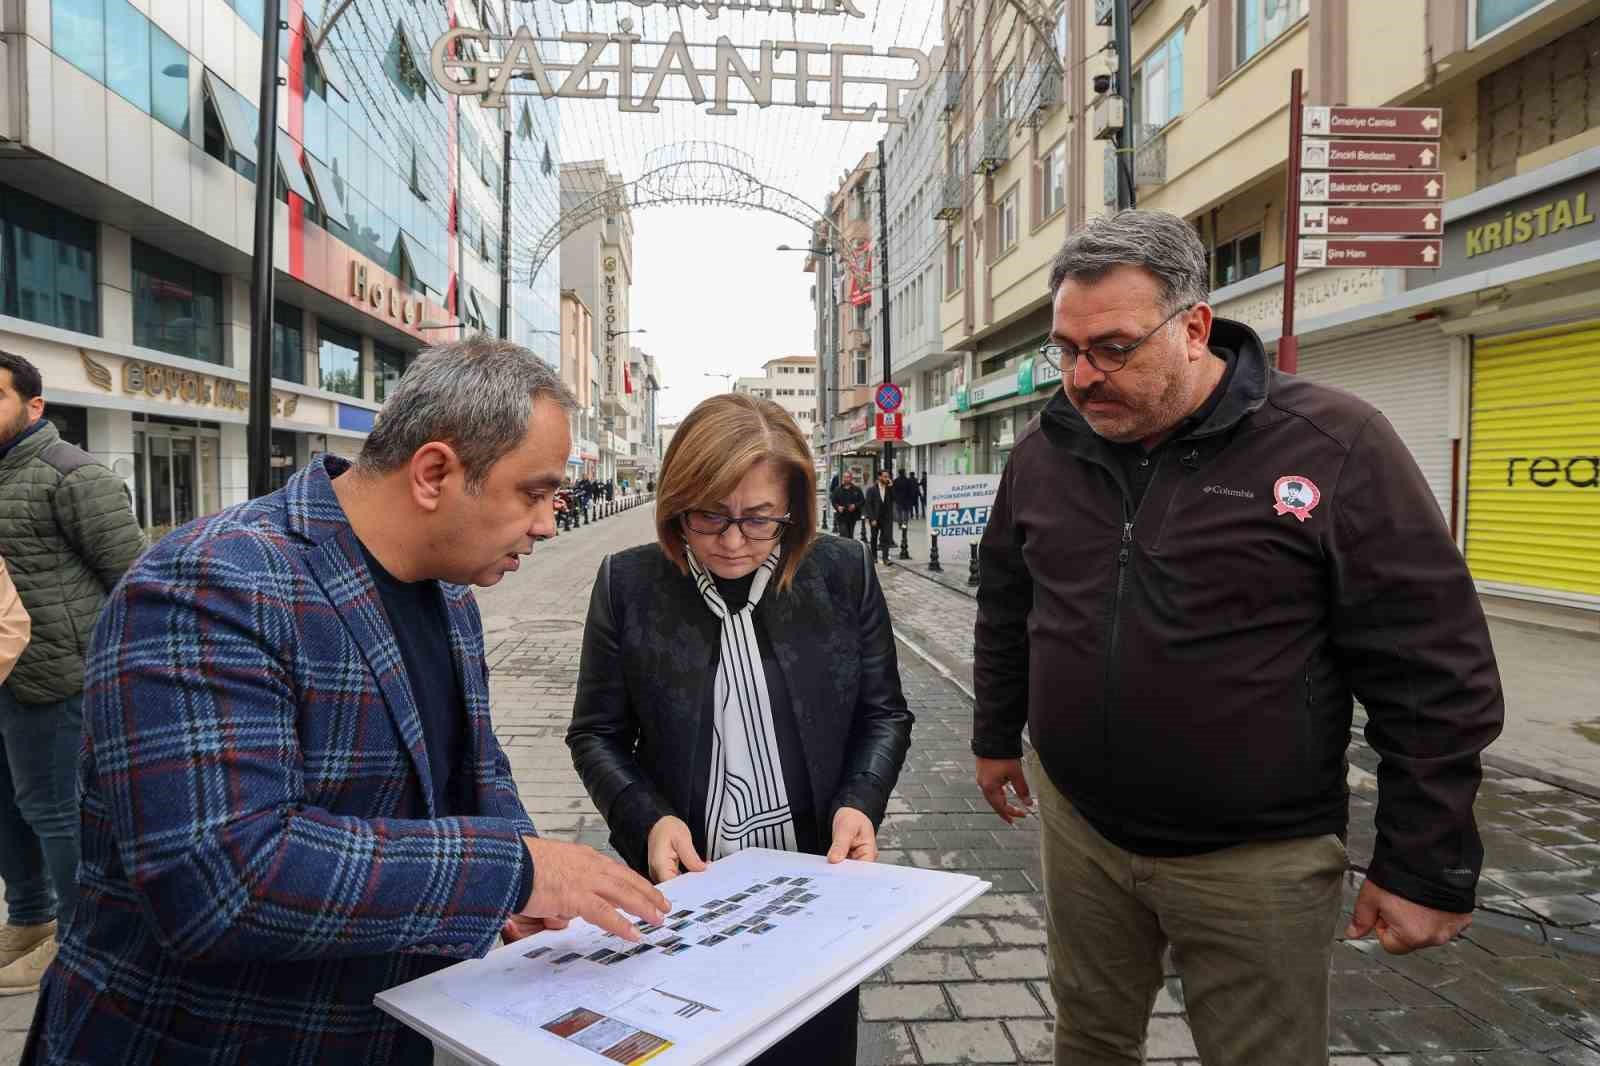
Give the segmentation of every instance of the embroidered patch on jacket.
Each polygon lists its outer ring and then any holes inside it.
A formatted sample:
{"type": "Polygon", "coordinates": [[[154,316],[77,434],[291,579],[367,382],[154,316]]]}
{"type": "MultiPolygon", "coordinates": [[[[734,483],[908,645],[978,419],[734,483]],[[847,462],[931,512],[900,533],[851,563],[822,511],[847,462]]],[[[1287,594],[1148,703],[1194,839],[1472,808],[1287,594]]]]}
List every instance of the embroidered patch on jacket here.
{"type": "Polygon", "coordinates": [[[1320,503],[1321,493],[1313,481],[1301,475],[1288,475],[1278,478],[1274,485],[1274,510],[1277,515],[1292,514],[1301,522],[1306,521],[1315,507],[1320,503]]]}

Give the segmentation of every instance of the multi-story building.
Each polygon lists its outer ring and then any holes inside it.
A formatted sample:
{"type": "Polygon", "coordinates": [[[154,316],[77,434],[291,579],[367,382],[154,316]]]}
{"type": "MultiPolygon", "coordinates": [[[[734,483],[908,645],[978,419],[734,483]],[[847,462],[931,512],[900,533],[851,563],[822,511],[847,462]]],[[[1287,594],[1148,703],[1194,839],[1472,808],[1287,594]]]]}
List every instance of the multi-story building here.
{"type": "Polygon", "coordinates": [[[633,229],[631,211],[624,198],[613,193],[624,181],[600,159],[560,165],[560,198],[563,214],[560,272],[562,289],[571,289],[596,315],[591,343],[591,373],[598,384],[591,407],[584,412],[585,436],[599,443],[599,479],[618,477],[620,460],[630,455],[627,437],[627,406],[624,380],[630,352],[628,343],[620,338],[634,331],[629,324],[633,229]]]}
{"type": "MultiPolygon", "coordinates": [[[[116,0],[47,0],[4,9],[4,74],[0,81],[0,224],[5,252],[0,300],[0,346],[31,359],[43,372],[48,415],[63,432],[127,479],[142,524],[164,528],[245,499],[253,212],[258,175],[272,174],[276,183],[272,460],[279,482],[319,452],[354,454],[396,381],[420,347],[470,328],[498,329],[504,121],[513,125],[513,272],[523,228],[542,228],[557,217],[555,104],[530,98],[498,111],[430,88],[426,73],[429,44],[453,22],[509,19],[508,4],[403,5],[339,20],[317,52],[310,46],[327,12],[323,0],[285,5],[277,137],[262,158],[256,139],[264,12],[258,0],[184,0],[150,5],[116,0]]],[[[554,264],[538,277],[519,276],[509,333],[555,364],[558,290],[554,264]]]]}
{"type": "MultiPolygon", "coordinates": [[[[892,380],[902,388],[905,441],[896,447],[896,467],[939,473],[957,473],[967,451],[962,423],[955,409],[954,385],[964,354],[946,349],[940,325],[941,286],[944,266],[942,225],[934,216],[933,206],[943,192],[944,174],[935,164],[943,158],[943,79],[936,79],[904,101],[908,122],[889,128],[885,144],[889,245],[890,352],[892,380]]],[[[881,322],[873,337],[873,366],[881,377],[883,333],[881,322]]]]}
{"type": "Polygon", "coordinates": [[[818,402],[817,391],[817,358],[812,355],[796,355],[776,358],[763,363],[763,375],[737,378],[732,390],[772,400],[792,416],[809,440],[816,422],[818,402]]]}
{"type": "Polygon", "coordinates": [[[879,453],[874,443],[871,411],[874,386],[881,380],[881,365],[875,369],[872,363],[876,279],[873,254],[878,228],[875,194],[877,153],[873,150],[842,178],[839,186],[826,200],[823,213],[829,224],[817,227],[812,247],[823,251],[807,256],[804,270],[828,274],[827,292],[819,285],[816,298],[827,302],[827,307],[818,306],[818,358],[823,370],[816,408],[828,464],[833,470],[845,465],[868,470],[879,453]]]}
{"type": "MultiPolygon", "coordinates": [[[[1382,5],[1331,0],[1216,0],[1197,9],[1181,0],[1133,4],[1129,171],[1139,205],[1189,218],[1209,249],[1216,313],[1250,324],[1275,351],[1282,326],[1286,210],[1291,70],[1306,70],[1304,105],[1441,107],[1438,168],[1443,173],[1442,262],[1436,270],[1299,269],[1295,304],[1300,374],[1354,391],[1381,407],[1414,455],[1492,610],[1600,632],[1600,459],[1600,225],[1600,14],[1585,0],[1400,0],[1382,5]]],[[[1066,229],[1115,204],[1115,165],[1108,146],[1088,139],[1108,105],[1093,98],[1092,76],[1107,71],[1108,28],[1094,24],[1098,4],[1068,0],[1050,23],[1015,24],[1017,5],[999,0],[945,6],[952,66],[946,150],[953,196],[941,199],[947,264],[942,315],[946,347],[969,352],[968,380],[957,388],[962,419],[975,424],[974,469],[998,470],[1025,420],[1058,385],[1032,355],[1048,329],[1047,265],[1066,229]],[[1041,105],[1051,97],[1030,92],[1037,59],[1048,52],[1065,57],[1064,108],[1041,105]]]]}
{"type": "Polygon", "coordinates": [[[574,290],[562,290],[561,295],[561,370],[563,380],[577,400],[578,408],[570,417],[572,447],[568,461],[568,474],[575,479],[599,477],[599,443],[587,435],[593,428],[587,413],[594,408],[599,385],[594,368],[593,332],[595,327],[592,311],[574,290]]]}
{"type": "Polygon", "coordinates": [[[631,347],[624,389],[626,455],[619,458],[619,476],[627,478],[631,484],[644,485],[655,477],[659,469],[660,457],[656,404],[657,394],[662,387],[660,371],[655,357],[636,347],[631,347]]]}

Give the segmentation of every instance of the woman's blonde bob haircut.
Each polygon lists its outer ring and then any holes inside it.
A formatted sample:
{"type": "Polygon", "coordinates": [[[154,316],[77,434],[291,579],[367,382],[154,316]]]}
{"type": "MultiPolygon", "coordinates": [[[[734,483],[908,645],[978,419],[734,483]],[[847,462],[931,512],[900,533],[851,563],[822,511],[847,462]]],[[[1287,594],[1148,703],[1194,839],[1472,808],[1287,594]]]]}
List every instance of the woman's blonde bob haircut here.
{"type": "Polygon", "coordinates": [[[656,505],[656,526],[661,549],[684,573],[689,572],[681,517],[689,510],[716,510],[756,464],[766,461],[782,471],[788,492],[788,513],[792,524],[782,536],[783,556],[777,575],[778,590],[787,590],[811,546],[817,530],[816,477],[808,442],[792,417],[775,402],[738,392],[714,396],[698,404],[677,429],[661,466],[656,505]]]}

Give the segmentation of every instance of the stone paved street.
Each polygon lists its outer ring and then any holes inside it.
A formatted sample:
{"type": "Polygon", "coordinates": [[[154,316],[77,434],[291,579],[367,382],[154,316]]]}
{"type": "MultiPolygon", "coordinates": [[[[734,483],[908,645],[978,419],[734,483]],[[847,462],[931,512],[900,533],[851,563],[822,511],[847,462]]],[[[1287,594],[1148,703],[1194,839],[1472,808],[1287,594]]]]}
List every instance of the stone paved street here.
{"type": "MultiPolygon", "coordinates": [[[[918,718],[913,745],[880,839],[886,861],[975,873],[994,883],[990,892],[872,980],[863,990],[861,1064],[1048,1062],[1052,1036],[1035,827],[1001,825],[974,789],[969,751],[972,599],[902,566],[880,569],[897,628],[906,695],[918,718]]],[[[1336,947],[1332,1049],[1341,1066],[1518,1066],[1535,1063],[1600,1064],[1600,801],[1526,776],[1493,770],[1478,805],[1489,855],[1481,909],[1468,938],[1447,948],[1403,958],[1388,958],[1370,942],[1336,947]]],[[[605,847],[606,830],[577,780],[562,740],[569,717],[589,588],[603,554],[652,538],[650,508],[643,507],[548,542],[500,587],[481,592],[497,726],[527,807],[543,833],[605,847]]],[[[1149,1061],[1194,1063],[1196,1054],[1183,1013],[1182,983],[1170,975],[1149,1028],[1149,1061]]],[[[1359,745],[1352,750],[1352,861],[1359,868],[1370,856],[1375,788],[1373,753],[1359,745]]],[[[31,996],[0,1000],[0,1062],[14,1062],[32,1007],[31,996]]],[[[1349,879],[1347,902],[1359,884],[1359,869],[1349,879]]]]}

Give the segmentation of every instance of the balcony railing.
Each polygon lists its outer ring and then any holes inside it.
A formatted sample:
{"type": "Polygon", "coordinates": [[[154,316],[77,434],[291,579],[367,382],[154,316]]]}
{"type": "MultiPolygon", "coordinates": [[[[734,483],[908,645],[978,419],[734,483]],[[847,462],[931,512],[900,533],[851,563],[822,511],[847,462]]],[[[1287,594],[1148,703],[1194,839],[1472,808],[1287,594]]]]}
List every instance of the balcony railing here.
{"type": "MultiPolygon", "coordinates": [[[[1135,189],[1153,188],[1165,184],[1167,180],[1167,149],[1164,129],[1151,133],[1147,127],[1139,127],[1137,145],[1133,151],[1133,176],[1135,189]]],[[[1116,156],[1114,146],[1108,143],[1105,148],[1104,191],[1104,202],[1108,205],[1116,203],[1117,181],[1116,156]]]]}
{"type": "Polygon", "coordinates": [[[1020,99],[1022,108],[1021,115],[1022,120],[1034,125],[1038,124],[1046,114],[1062,101],[1062,73],[1054,63],[1041,59],[1029,65],[1022,88],[1020,99]]]}
{"type": "Polygon", "coordinates": [[[959,111],[961,104],[963,77],[962,72],[954,70],[946,70],[944,74],[944,104],[943,109],[946,113],[959,111]]]}
{"type": "Polygon", "coordinates": [[[981,145],[975,163],[974,172],[980,174],[989,174],[1003,167],[1009,160],[1009,146],[1010,124],[1008,117],[992,115],[985,118],[982,129],[981,145]]]}
{"type": "Polygon", "coordinates": [[[935,202],[934,218],[938,220],[945,221],[959,219],[962,214],[968,191],[968,180],[966,174],[956,173],[947,173],[935,202]]]}

